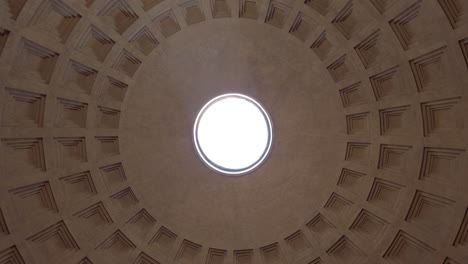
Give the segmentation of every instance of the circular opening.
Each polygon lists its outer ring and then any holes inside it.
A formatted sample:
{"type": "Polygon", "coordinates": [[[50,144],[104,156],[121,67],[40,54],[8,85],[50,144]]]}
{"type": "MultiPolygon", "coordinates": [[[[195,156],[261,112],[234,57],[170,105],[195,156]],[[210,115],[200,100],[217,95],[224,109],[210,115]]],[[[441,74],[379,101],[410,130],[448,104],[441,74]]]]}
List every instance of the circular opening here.
{"type": "Polygon", "coordinates": [[[220,172],[228,174],[242,174],[250,171],[257,167],[266,157],[271,146],[272,138],[272,129],[270,120],[266,112],[261,105],[251,98],[241,94],[225,94],[214,98],[204,105],[196,119],[194,127],[194,140],[197,151],[204,162],[210,167],[220,172]]]}

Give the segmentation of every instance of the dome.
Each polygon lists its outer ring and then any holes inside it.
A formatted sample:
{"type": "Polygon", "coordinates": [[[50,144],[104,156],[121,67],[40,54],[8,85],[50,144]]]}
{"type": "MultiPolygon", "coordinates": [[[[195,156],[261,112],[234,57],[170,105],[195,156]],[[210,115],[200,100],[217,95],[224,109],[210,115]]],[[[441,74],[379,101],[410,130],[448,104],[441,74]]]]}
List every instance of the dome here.
{"type": "Polygon", "coordinates": [[[123,264],[310,264],[405,263],[462,264],[468,262],[468,170],[467,103],[464,93],[468,86],[468,2],[455,0],[77,0],[0,0],[0,264],[18,263],[123,264]],[[234,177],[212,168],[200,153],[193,135],[197,116],[206,103],[222,94],[241,94],[253,99],[264,110],[271,139],[257,166],[234,177]]]}

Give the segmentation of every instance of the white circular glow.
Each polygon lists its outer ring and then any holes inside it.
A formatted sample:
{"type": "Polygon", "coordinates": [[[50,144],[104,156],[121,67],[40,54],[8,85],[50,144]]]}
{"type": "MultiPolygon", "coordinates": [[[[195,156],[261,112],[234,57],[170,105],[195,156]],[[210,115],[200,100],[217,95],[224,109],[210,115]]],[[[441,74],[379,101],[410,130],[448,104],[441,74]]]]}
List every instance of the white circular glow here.
{"type": "Polygon", "coordinates": [[[224,94],[213,99],[204,106],[197,117],[194,128],[194,139],[197,150],[204,162],[212,168],[218,171],[229,174],[240,174],[248,172],[258,166],[264,159],[268,153],[271,145],[272,136],[271,131],[271,124],[268,116],[263,108],[259,104],[249,97],[239,94],[224,94]]]}

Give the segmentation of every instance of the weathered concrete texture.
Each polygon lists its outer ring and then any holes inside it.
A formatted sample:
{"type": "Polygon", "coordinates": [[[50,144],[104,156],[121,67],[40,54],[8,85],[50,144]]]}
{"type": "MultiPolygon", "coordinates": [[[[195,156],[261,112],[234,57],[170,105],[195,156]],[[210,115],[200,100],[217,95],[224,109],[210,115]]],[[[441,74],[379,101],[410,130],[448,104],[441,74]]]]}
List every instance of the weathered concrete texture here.
{"type": "Polygon", "coordinates": [[[214,1],[106,0],[0,0],[0,263],[197,263],[201,264],[294,263],[467,263],[467,131],[466,73],[468,62],[468,4],[460,0],[362,0],[254,1],[218,0],[214,1]],[[271,116],[274,136],[271,153],[261,166],[247,175],[231,177],[214,172],[201,162],[193,145],[192,130],[197,113],[210,98],[229,92],[248,94],[262,104],[271,116]]]}

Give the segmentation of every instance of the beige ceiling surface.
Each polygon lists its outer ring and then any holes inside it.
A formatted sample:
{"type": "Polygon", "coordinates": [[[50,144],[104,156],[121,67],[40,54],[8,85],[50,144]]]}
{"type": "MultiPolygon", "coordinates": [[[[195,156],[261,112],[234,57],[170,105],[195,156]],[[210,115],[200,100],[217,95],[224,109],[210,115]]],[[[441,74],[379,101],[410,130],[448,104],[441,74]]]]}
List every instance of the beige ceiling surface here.
{"type": "Polygon", "coordinates": [[[126,0],[0,0],[0,264],[20,263],[203,263],[207,264],[290,263],[459,263],[468,263],[467,129],[466,76],[468,61],[468,4],[461,0],[338,0],[282,1],[194,0],[190,1],[126,0]],[[256,99],[266,108],[273,121],[273,145],[270,155],[257,170],[239,177],[229,177],[210,170],[198,157],[192,142],[193,122],[199,110],[211,97],[230,92],[243,93],[256,99]]]}
{"type": "Polygon", "coordinates": [[[312,54],[303,55],[306,49],[293,39],[287,39],[277,30],[272,27],[248,21],[220,25],[214,22],[209,24],[196,26],[184,35],[173,36],[162,54],[147,62],[140,71],[140,76],[147,76],[136,81],[134,90],[129,95],[121,123],[122,155],[126,163],[126,172],[133,176],[135,191],[140,194],[142,201],[179,232],[188,233],[214,245],[224,244],[229,247],[259,246],[266,241],[274,241],[292,231],[312,217],[310,209],[320,207],[329,194],[322,186],[333,186],[337,183],[334,177],[325,176],[339,173],[339,169],[322,164],[338,164],[343,158],[342,147],[345,143],[345,127],[341,119],[341,102],[332,89],[333,82],[322,68],[312,66],[317,63],[312,54]],[[265,106],[272,118],[274,139],[273,148],[266,162],[258,170],[240,177],[229,177],[214,172],[204,165],[195,150],[192,136],[194,120],[198,112],[207,101],[220,94],[230,92],[244,93],[255,98],[265,106]],[[278,230],[277,226],[290,226],[288,231],[278,230]]]}

